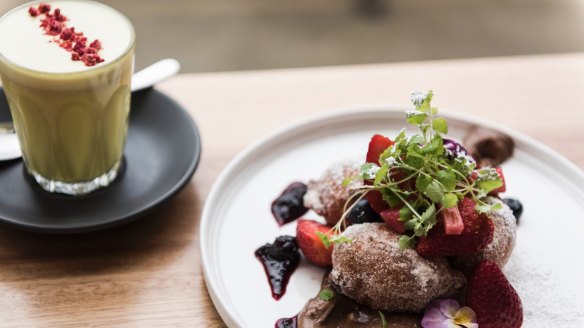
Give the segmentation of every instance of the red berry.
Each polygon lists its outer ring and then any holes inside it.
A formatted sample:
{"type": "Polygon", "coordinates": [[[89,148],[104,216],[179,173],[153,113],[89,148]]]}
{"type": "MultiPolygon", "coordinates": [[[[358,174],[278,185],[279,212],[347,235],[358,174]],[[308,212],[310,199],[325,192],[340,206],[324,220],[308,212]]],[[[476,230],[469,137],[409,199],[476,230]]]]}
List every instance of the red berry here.
{"type": "Polygon", "coordinates": [[[498,193],[502,193],[506,191],[506,186],[505,179],[502,168],[501,167],[497,167],[496,170],[501,179],[503,183],[504,184],[500,187],[494,190],[489,193],[491,195],[497,195],[498,193]]]}
{"type": "Polygon", "coordinates": [[[368,150],[366,157],[366,162],[375,164],[379,165],[379,158],[382,153],[388,148],[394,144],[392,140],[384,136],[377,134],[375,134],[371,139],[369,143],[368,150]]]}
{"type": "Polygon", "coordinates": [[[465,198],[458,202],[458,208],[464,224],[464,228],[461,234],[457,235],[446,235],[443,223],[440,221],[432,228],[426,236],[420,238],[416,247],[417,252],[422,256],[456,256],[472,254],[483,250],[493,239],[494,226],[491,220],[485,215],[480,215],[475,211],[476,204],[471,198],[465,198]]]}
{"type": "Polygon", "coordinates": [[[392,209],[388,209],[381,212],[380,215],[388,227],[394,231],[400,234],[401,234],[405,233],[405,229],[404,222],[400,221],[400,213],[398,208],[390,208],[392,209]]]}
{"type": "MultiPolygon", "coordinates": [[[[375,212],[380,213],[385,210],[389,208],[389,206],[383,199],[381,192],[380,192],[376,190],[372,190],[374,191],[370,191],[366,194],[366,198],[369,203],[371,207],[375,212]]],[[[365,184],[371,184],[370,182],[366,181],[365,180],[365,184]]]]}
{"type": "MultiPolygon", "coordinates": [[[[394,143],[392,140],[384,136],[377,134],[375,134],[371,139],[368,146],[368,151],[366,157],[366,162],[375,164],[379,166],[379,158],[382,153],[394,143]]],[[[371,207],[378,213],[389,208],[388,204],[384,201],[382,196],[379,191],[371,191],[367,193],[366,197],[371,207]]],[[[365,184],[369,185],[373,183],[365,180],[365,184]]]]}
{"type": "Polygon", "coordinates": [[[330,236],[330,227],[324,225],[312,220],[300,219],[297,224],[296,237],[298,245],[305,257],[311,262],[319,266],[327,267],[332,265],[332,257],[333,245],[330,245],[327,249],[317,234],[318,231],[326,235],[330,236]]]}
{"type": "Polygon", "coordinates": [[[517,293],[498,266],[494,263],[489,261],[482,261],[477,266],[469,279],[468,287],[466,297],[466,305],[473,309],[477,316],[477,322],[480,328],[518,328],[522,326],[523,318],[523,311],[521,301],[517,293]]]}

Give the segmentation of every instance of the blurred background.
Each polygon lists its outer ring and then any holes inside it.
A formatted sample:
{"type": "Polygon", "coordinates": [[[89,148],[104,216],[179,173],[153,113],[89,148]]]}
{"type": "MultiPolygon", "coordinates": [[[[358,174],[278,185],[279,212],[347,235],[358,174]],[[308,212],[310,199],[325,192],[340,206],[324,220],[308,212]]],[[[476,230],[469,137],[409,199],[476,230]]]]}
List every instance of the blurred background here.
{"type": "MultiPolygon", "coordinates": [[[[428,60],[572,52],[584,50],[584,0],[287,0],[102,0],[107,4],[121,11],[131,19],[137,31],[137,69],[164,57],[176,57],[182,64],[182,72],[201,72],[263,69],[428,60]]],[[[15,0],[0,0],[0,13],[29,1],[15,0]]]]}

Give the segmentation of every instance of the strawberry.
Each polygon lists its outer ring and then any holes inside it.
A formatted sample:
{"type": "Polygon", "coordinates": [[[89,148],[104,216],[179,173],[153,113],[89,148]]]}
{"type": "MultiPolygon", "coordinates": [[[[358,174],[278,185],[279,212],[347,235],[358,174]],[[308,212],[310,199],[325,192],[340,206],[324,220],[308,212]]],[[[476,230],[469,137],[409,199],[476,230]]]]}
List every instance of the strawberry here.
{"type": "Polygon", "coordinates": [[[311,220],[302,219],[298,221],[296,233],[297,244],[306,258],[311,262],[319,266],[327,267],[332,265],[332,257],[333,245],[326,247],[316,233],[320,232],[326,235],[330,236],[330,227],[311,220]]]}
{"type": "Polygon", "coordinates": [[[404,222],[400,221],[400,213],[398,208],[392,208],[383,211],[379,213],[382,218],[388,227],[394,231],[400,234],[404,234],[405,230],[404,222]]]}
{"type": "Polygon", "coordinates": [[[494,190],[489,193],[491,195],[498,195],[498,193],[502,193],[506,191],[506,186],[505,179],[502,168],[501,167],[497,167],[495,168],[503,183],[504,184],[500,187],[494,190]]]}
{"type": "MultiPolygon", "coordinates": [[[[382,193],[376,190],[371,190],[373,191],[369,191],[366,195],[366,198],[369,203],[371,207],[375,212],[380,213],[384,211],[385,210],[389,209],[389,205],[383,200],[382,193]]],[[[365,181],[365,184],[368,185],[373,184],[368,181],[365,181]]]]}
{"type": "MultiPolygon", "coordinates": [[[[384,136],[377,134],[375,134],[371,139],[369,143],[368,150],[366,157],[366,162],[375,164],[379,166],[379,158],[382,153],[394,143],[392,140],[384,136]]],[[[371,207],[378,213],[389,208],[388,204],[384,201],[382,196],[379,191],[371,191],[367,193],[366,197],[371,207]]],[[[372,184],[370,181],[365,181],[365,184],[369,185],[372,184]]]]}
{"type": "Polygon", "coordinates": [[[466,305],[473,309],[477,316],[477,322],[480,328],[517,328],[521,327],[523,320],[523,311],[521,301],[517,293],[498,266],[497,264],[489,261],[482,261],[476,267],[470,276],[466,296],[466,305]]]}
{"type": "Polygon", "coordinates": [[[392,140],[384,136],[377,134],[375,134],[371,139],[369,143],[368,150],[366,157],[366,162],[375,164],[379,165],[379,158],[382,153],[388,148],[394,144],[392,140]]]}
{"type": "Polygon", "coordinates": [[[481,251],[493,240],[494,225],[486,215],[479,215],[475,209],[476,203],[471,198],[464,198],[458,202],[458,209],[463,221],[464,227],[461,234],[457,235],[446,235],[443,222],[439,221],[429,232],[426,236],[420,238],[416,247],[417,252],[422,256],[457,256],[471,254],[481,251]]]}

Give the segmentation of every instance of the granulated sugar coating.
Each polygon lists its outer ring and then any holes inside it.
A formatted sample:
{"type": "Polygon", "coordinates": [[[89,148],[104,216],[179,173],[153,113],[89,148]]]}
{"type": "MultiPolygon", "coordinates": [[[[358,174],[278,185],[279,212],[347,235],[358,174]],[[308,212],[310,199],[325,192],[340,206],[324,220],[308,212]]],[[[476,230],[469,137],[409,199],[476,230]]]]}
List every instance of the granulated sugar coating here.
{"type": "Polygon", "coordinates": [[[324,172],[320,179],[314,180],[310,180],[307,185],[308,189],[304,199],[304,205],[325,218],[328,225],[333,225],[337,223],[343,214],[343,209],[346,202],[349,197],[349,189],[359,187],[362,183],[359,181],[355,181],[345,188],[342,184],[345,178],[358,175],[359,171],[359,164],[355,161],[346,161],[346,162],[335,164],[324,172]]]}
{"type": "Polygon", "coordinates": [[[465,283],[465,279],[461,272],[452,270],[444,258],[423,258],[413,249],[399,250],[399,235],[389,229],[382,223],[366,223],[351,226],[344,232],[345,236],[352,239],[351,243],[336,244],[333,253],[333,269],[331,273],[331,278],[333,283],[341,293],[373,308],[393,312],[418,312],[423,310],[430,301],[440,297],[447,297],[456,293],[465,283]]]}

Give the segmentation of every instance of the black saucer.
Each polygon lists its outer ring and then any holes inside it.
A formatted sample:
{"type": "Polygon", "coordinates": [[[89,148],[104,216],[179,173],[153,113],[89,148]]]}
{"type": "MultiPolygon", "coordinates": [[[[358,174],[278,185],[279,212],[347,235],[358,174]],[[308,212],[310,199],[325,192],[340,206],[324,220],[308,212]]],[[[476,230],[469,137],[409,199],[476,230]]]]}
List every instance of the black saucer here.
{"type": "MultiPolygon", "coordinates": [[[[77,233],[103,229],[128,222],[143,215],[156,206],[175,195],[191,178],[199,161],[201,150],[201,143],[197,128],[190,116],[183,108],[167,96],[153,89],[132,93],[132,104],[129,129],[127,138],[121,175],[108,187],[82,197],[75,197],[46,193],[25,172],[22,161],[16,160],[0,163],[0,222],[26,230],[47,233],[77,233]]],[[[11,117],[4,93],[0,90],[0,121],[10,121],[11,117]]]]}

